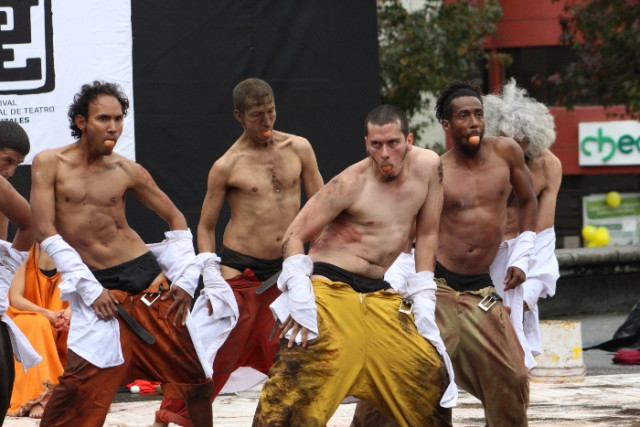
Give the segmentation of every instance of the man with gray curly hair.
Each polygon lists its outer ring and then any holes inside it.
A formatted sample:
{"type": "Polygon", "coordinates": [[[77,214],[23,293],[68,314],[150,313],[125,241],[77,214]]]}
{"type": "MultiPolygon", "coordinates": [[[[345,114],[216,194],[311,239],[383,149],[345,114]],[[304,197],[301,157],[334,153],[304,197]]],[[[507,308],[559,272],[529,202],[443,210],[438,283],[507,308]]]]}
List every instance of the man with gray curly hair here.
{"type": "MultiPolygon", "coordinates": [[[[538,323],[539,317],[537,302],[540,297],[546,297],[555,295],[556,282],[559,276],[559,268],[555,253],[555,237],[554,224],[556,201],[562,178],[562,166],[560,160],[548,149],[556,139],[554,118],[545,105],[528,96],[526,90],[517,86],[514,79],[510,79],[503,86],[501,95],[493,94],[484,96],[485,135],[510,137],[517,141],[524,153],[526,164],[530,170],[538,203],[538,215],[535,246],[536,264],[521,287],[504,292],[505,303],[511,307],[511,317],[526,354],[526,364],[530,369],[536,364],[532,357],[541,353],[540,334],[538,323]]],[[[512,195],[508,201],[507,223],[503,242],[491,268],[491,274],[495,283],[503,283],[511,251],[511,242],[519,233],[517,221],[518,215],[518,200],[512,195]]]]}

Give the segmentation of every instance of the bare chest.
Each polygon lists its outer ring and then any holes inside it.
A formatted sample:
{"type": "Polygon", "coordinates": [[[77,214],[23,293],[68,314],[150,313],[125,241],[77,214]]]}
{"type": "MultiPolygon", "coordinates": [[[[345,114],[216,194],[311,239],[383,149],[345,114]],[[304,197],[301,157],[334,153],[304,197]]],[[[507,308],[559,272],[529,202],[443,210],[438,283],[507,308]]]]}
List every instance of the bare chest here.
{"type": "Polygon", "coordinates": [[[299,187],[301,179],[301,172],[302,168],[299,160],[296,156],[285,153],[269,153],[261,156],[260,155],[244,156],[236,161],[229,180],[229,186],[245,193],[280,193],[292,190],[299,191],[299,187]]]}
{"type": "Polygon", "coordinates": [[[362,226],[374,230],[378,228],[384,229],[388,227],[393,228],[406,225],[410,227],[415,217],[424,203],[427,196],[428,183],[415,182],[405,183],[398,186],[379,184],[369,184],[364,187],[353,204],[345,213],[358,220],[353,220],[362,226]]]}
{"type": "Polygon", "coordinates": [[[444,180],[444,198],[443,211],[454,212],[458,211],[462,212],[478,208],[489,208],[506,207],[507,199],[511,191],[511,187],[508,168],[503,168],[472,170],[450,168],[448,172],[445,167],[444,180]]]}
{"type": "Polygon", "coordinates": [[[112,167],[98,168],[81,170],[77,169],[60,173],[57,180],[55,189],[57,202],[59,207],[72,206],[89,206],[104,207],[117,206],[122,204],[128,187],[128,182],[125,175],[117,165],[112,167]]]}

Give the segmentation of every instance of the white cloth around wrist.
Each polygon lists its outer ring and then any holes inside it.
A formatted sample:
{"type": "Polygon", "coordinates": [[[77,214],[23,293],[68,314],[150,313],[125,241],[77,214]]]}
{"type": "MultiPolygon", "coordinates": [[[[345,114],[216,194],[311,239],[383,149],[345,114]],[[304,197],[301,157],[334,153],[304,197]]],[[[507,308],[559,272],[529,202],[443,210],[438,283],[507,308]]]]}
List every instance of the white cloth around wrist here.
{"type": "Polygon", "coordinates": [[[313,273],[313,260],[308,255],[302,254],[296,254],[285,259],[282,266],[282,271],[278,279],[277,284],[278,288],[282,291],[287,290],[287,284],[291,278],[296,275],[304,275],[308,277],[313,273]]]}
{"type": "Polygon", "coordinates": [[[527,277],[530,269],[534,266],[536,257],[535,256],[535,246],[536,234],[532,231],[523,231],[514,240],[514,244],[508,265],[510,267],[516,267],[522,270],[527,277]]]}

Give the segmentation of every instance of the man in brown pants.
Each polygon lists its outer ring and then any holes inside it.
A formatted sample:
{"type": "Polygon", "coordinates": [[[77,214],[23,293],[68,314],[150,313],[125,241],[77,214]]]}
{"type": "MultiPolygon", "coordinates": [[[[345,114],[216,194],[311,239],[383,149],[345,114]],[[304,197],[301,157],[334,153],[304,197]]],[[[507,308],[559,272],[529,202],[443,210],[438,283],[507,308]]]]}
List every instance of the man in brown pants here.
{"type": "Polygon", "coordinates": [[[212,426],[212,409],[210,398],[212,383],[201,363],[186,321],[199,269],[187,268],[195,259],[192,237],[183,215],[160,189],[142,166],[112,151],[122,131],[124,117],[130,103],[117,85],[97,81],[82,86],[68,112],[72,135],[79,139],[71,144],[39,153],[33,160],[31,199],[37,241],[53,259],[62,276],[61,297],[69,301],[73,314],[68,343],[68,364],[43,414],[41,426],[70,425],[101,426],[119,386],[138,378],[161,381],[165,396],[186,399],[190,416],[196,426],[212,426]],[[151,253],[138,234],[126,224],[124,195],[129,192],[168,223],[171,231],[167,232],[166,251],[162,260],[151,253]]]}

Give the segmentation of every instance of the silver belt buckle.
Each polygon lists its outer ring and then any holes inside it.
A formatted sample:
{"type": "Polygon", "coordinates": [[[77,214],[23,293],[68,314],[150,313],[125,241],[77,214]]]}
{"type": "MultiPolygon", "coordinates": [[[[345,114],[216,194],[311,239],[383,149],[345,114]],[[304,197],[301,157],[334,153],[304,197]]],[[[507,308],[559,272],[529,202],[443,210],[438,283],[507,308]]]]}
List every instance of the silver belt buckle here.
{"type": "Polygon", "coordinates": [[[411,300],[407,299],[402,299],[402,300],[398,309],[399,312],[409,315],[412,313],[412,307],[413,303],[411,300]]]}
{"type": "Polygon", "coordinates": [[[161,295],[160,291],[156,294],[144,294],[141,298],[142,302],[148,307],[150,307],[161,295]],[[155,298],[153,298],[150,302],[147,298],[148,295],[156,295],[155,298]]]}
{"type": "Polygon", "coordinates": [[[479,307],[486,312],[487,311],[497,302],[502,299],[496,293],[492,292],[484,297],[478,304],[478,308],[479,307]]]}

